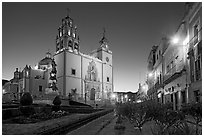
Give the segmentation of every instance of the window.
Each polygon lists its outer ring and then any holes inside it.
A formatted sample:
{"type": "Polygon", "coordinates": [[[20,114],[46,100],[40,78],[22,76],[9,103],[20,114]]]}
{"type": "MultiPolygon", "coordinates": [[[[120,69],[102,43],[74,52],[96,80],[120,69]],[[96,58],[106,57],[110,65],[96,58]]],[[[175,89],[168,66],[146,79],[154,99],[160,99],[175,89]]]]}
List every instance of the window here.
{"type": "Polygon", "coordinates": [[[174,91],[174,87],[172,85],[172,93],[174,91]]]}
{"type": "Polygon", "coordinates": [[[197,60],[195,62],[195,76],[196,80],[200,80],[201,76],[201,57],[199,56],[197,60]]]}
{"type": "Polygon", "coordinates": [[[39,92],[42,92],[42,86],[40,84],[39,88],[39,92]]]}
{"type": "Polygon", "coordinates": [[[161,55],[161,51],[159,49],[159,55],[161,55]]]}
{"type": "Polygon", "coordinates": [[[109,82],[109,77],[107,77],[107,82],[109,82]]]}
{"type": "Polygon", "coordinates": [[[29,76],[29,72],[27,70],[26,72],[26,76],[28,79],[29,76]]]}
{"type": "Polygon", "coordinates": [[[76,75],[76,70],[75,69],[71,69],[71,73],[72,75],[76,75]]]}
{"type": "Polygon", "coordinates": [[[174,94],[175,98],[175,108],[177,111],[178,105],[178,92],[177,92],[174,94]]]}
{"type": "Polygon", "coordinates": [[[173,102],[173,94],[171,94],[171,102],[173,102]]]}
{"type": "Polygon", "coordinates": [[[74,49],[78,50],[78,45],[79,44],[75,43],[74,49]]]}
{"type": "Polygon", "coordinates": [[[164,94],[162,92],[161,97],[161,103],[164,103],[164,94]]]}
{"type": "Polygon", "coordinates": [[[198,26],[197,23],[194,27],[194,43],[195,45],[198,41],[198,33],[199,29],[198,31],[198,26]]]}
{"type": "Polygon", "coordinates": [[[198,55],[201,55],[202,53],[202,43],[200,41],[197,46],[197,51],[198,55]]]}
{"type": "Polygon", "coordinates": [[[68,46],[71,47],[72,47],[72,43],[71,39],[68,43],[68,46]]]}
{"type": "Polygon", "coordinates": [[[167,66],[167,70],[166,68],[168,74],[169,69],[170,69],[168,64],[167,66]]]}
{"type": "Polygon", "coordinates": [[[159,77],[160,85],[162,82],[162,76],[161,71],[159,77]]]}
{"type": "Polygon", "coordinates": [[[194,90],[194,94],[195,100],[196,102],[200,102],[199,91],[200,90],[196,90],[195,92],[194,90]]]}
{"type": "Polygon", "coordinates": [[[181,94],[182,99],[182,103],[186,103],[186,96],[185,91],[182,91],[181,94]]]}

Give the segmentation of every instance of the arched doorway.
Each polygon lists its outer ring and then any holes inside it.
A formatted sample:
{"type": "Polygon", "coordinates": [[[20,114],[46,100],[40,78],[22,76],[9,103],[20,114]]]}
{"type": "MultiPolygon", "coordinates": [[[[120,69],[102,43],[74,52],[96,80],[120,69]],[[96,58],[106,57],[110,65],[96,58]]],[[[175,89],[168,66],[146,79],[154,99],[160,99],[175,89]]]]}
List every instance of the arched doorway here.
{"type": "Polygon", "coordinates": [[[90,95],[90,100],[95,100],[95,88],[91,88],[90,95]]]}

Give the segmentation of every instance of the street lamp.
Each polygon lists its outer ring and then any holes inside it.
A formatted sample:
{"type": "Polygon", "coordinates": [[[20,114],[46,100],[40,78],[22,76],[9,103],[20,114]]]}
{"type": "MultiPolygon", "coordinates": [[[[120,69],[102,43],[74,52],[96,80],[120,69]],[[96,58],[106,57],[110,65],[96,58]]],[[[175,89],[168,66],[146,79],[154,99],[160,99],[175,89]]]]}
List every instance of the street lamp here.
{"type": "Polygon", "coordinates": [[[173,36],[172,42],[173,44],[177,44],[179,41],[179,39],[176,35],[174,38],[173,36]]]}
{"type": "Polygon", "coordinates": [[[112,92],[111,98],[114,99],[116,98],[116,95],[113,93],[112,92]]]}
{"type": "Polygon", "coordinates": [[[153,73],[151,72],[147,75],[150,77],[154,76],[153,75],[153,73]]]}

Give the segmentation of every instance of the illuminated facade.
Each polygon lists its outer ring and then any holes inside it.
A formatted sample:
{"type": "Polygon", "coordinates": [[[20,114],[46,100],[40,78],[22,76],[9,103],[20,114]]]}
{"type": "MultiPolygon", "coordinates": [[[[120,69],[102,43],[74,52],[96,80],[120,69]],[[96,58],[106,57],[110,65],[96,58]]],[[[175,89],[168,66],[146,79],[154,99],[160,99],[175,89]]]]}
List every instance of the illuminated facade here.
{"type": "Polygon", "coordinates": [[[99,48],[93,51],[88,55],[84,54],[80,52],[80,45],[79,47],[80,42],[79,37],[77,33],[77,28],[74,23],[72,19],[68,16],[61,20],[63,24],[59,27],[58,32],[56,39],[56,53],[54,54],[54,58],[56,62],[57,66],[57,78],[58,88],[61,95],[68,97],[80,102],[91,104],[100,104],[101,102],[110,100],[111,95],[113,91],[113,76],[112,57],[112,53],[109,49],[108,41],[105,36],[105,31],[101,40],[99,48]]]}
{"type": "Polygon", "coordinates": [[[174,109],[180,109],[184,103],[198,102],[201,101],[202,91],[202,57],[202,32],[202,28],[201,3],[186,3],[186,10],[185,15],[176,32],[174,37],[167,39],[164,43],[159,45],[157,48],[153,48],[149,55],[148,62],[148,69],[151,74],[147,79],[149,89],[148,94],[151,99],[156,99],[162,103],[172,102],[174,109]]]}
{"type": "MultiPolygon", "coordinates": [[[[57,95],[62,95],[62,97],[76,101],[92,105],[99,104],[97,105],[110,104],[113,100],[113,76],[112,55],[112,51],[109,50],[109,45],[108,41],[105,36],[105,29],[103,35],[103,36],[99,43],[100,43],[99,47],[88,55],[84,54],[80,52],[80,42],[79,37],[77,33],[77,28],[71,18],[68,16],[62,19],[62,25],[59,27],[58,32],[56,39],[56,51],[52,57],[51,53],[47,52],[46,57],[39,61],[35,67],[27,66],[20,72],[22,76],[18,78],[18,82],[16,84],[18,88],[17,92],[19,97],[23,92],[30,92],[35,100],[46,100],[53,99],[57,95]],[[52,63],[53,59],[56,64],[56,78],[57,86],[58,90],[54,91],[50,89],[53,84],[51,78],[51,73],[53,69],[52,63]]],[[[6,94],[9,91],[4,90],[6,94]]]]}
{"type": "Polygon", "coordinates": [[[188,47],[187,49],[188,51],[188,57],[187,59],[189,68],[188,69],[189,89],[189,100],[194,102],[198,102],[202,101],[202,4],[201,2],[199,3],[189,3],[189,12],[188,10],[186,19],[188,24],[187,42],[186,43],[188,47]]]}

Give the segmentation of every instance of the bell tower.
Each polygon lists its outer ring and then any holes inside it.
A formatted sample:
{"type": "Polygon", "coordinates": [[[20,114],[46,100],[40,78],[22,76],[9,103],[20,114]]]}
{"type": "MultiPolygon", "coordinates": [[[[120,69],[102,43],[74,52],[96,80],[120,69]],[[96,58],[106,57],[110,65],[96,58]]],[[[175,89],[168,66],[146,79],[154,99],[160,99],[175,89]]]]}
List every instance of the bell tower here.
{"type": "Polygon", "coordinates": [[[66,49],[68,49],[70,51],[74,51],[79,52],[79,37],[77,33],[77,27],[78,26],[74,25],[74,21],[73,20],[70,16],[68,11],[68,13],[66,17],[62,19],[62,23],[59,27],[58,29],[58,33],[56,37],[56,52],[66,49]]]}
{"type": "Polygon", "coordinates": [[[97,58],[102,61],[102,93],[103,99],[111,99],[111,95],[114,90],[113,81],[113,73],[112,56],[112,52],[109,48],[109,42],[107,38],[106,37],[106,32],[104,28],[103,33],[103,35],[100,41],[99,40],[100,47],[92,53],[97,58]]]}
{"type": "Polygon", "coordinates": [[[100,45],[100,47],[105,48],[103,49],[109,50],[108,43],[108,41],[106,37],[105,38],[105,34],[106,32],[104,27],[103,32],[104,30],[103,35],[103,36],[101,40],[99,41],[100,45]]]}
{"type": "Polygon", "coordinates": [[[111,66],[112,66],[112,51],[110,51],[109,46],[109,42],[105,35],[106,33],[105,28],[103,31],[103,35],[100,41],[99,42],[100,46],[97,50],[96,53],[97,51],[97,58],[101,60],[103,63],[108,64],[111,66]]]}

